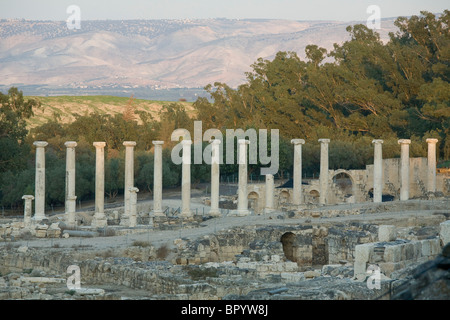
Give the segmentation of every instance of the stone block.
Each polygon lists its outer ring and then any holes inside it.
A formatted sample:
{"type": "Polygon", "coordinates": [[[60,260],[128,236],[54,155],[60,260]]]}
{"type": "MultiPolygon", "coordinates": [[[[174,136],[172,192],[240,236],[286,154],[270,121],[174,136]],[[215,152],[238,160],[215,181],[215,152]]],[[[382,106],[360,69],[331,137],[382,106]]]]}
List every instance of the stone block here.
{"type": "Polygon", "coordinates": [[[396,240],[396,227],[393,225],[380,225],[378,231],[378,237],[380,242],[388,242],[396,240]]]}
{"type": "Polygon", "coordinates": [[[371,261],[371,259],[374,253],[374,246],[373,242],[368,244],[364,244],[356,245],[355,248],[355,262],[362,262],[367,263],[365,262],[371,261]]]}
{"type": "Polygon", "coordinates": [[[434,239],[430,239],[422,240],[422,256],[427,257],[433,256],[438,254],[440,253],[440,249],[439,240],[438,238],[434,239]]]}
{"type": "Polygon", "coordinates": [[[450,220],[448,220],[440,224],[440,231],[439,236],[440,234],[440,239],[442,246],[443,247],[450,242],[450,220]]]}
{"type": "Polygon", "coordinates": [[[354,274],[355,276],[363,274],[365,275],[367,271],[367,262],[354,261],[354,274]]]}
{"type": "Polygon", "coordinates": [[[385,262],[398,262],[400,261],[402,257],[401,246],[397,245],[392,245],[394,246],[386,246],[383,258],[385,262]]]}

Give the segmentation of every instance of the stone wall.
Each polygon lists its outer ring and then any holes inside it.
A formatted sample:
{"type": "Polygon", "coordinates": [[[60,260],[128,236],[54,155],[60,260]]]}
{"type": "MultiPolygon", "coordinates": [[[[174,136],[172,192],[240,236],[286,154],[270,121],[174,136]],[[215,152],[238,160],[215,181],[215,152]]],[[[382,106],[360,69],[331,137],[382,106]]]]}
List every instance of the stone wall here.
{"type": "Polygon", "coordinates": [[[379,242],[362,244],[355,247],[355,255],[354,270],[355,276],[360,275],[364,277],[369,265],[377,265],[382,273],[389,277],[395,271],[405,268],[407,265],[417,261],[434,259],[441,251],[439,238],[414,241],[402,240],[401,239],[389,242],[379,242]]]}

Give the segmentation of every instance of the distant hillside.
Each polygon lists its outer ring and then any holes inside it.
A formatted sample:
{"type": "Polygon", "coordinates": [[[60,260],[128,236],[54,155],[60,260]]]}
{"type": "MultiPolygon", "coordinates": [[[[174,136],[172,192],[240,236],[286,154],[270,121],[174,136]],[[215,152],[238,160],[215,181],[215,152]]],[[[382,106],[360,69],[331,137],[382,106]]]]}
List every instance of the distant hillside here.
{"type": "MultiPolygon", "coordinates": [[[[80,30],[68,30],[64,22],[15,20],[0,20],[0,86],[40,86],[45,89],[34,94],[47,94],[53,89],[60,93],[65,87],[76,91],[76,95],[84,90],[92,94],[108,94],[117,95],[125,89],[132,92],[141,88],[157,89],[172,88],[201,88],[208,84],[219,81],[235,87],[245,82],[245,72],[251,71],[251,65],[259,58],[272,59],[278,51],[296,51],[300,57],[304,57],[304,49],[309,44],[315,44],[331,50],[334,44],[348,40],[349,36],[345,29],[348,25],[362,22],[312,21],[209,19],[205,20],[148,20],[112,21],[83,21],[80,30]]],[[[388,40],[388,33],[397,31],[392,19],[383,19],[379,32],[384,40],[388,40]]]]}
{"type": "MultiPolygon", "coordinates": [[[[43,124],[50,120],[55,119],[63,123],[67,123],[74,120],[76,114],[81,115],[87,115],[96,112],[103,114],[123,114],[130,99],[125,97],[105,96],[69,96],[47,97],[36,97],[28,96],[27,99],[30,98],[38,99],[41,103],[41,108],[33,110],[35,115],[28,120],[28,128],[32,128],[43,124]]],[[[173,102],[146,100],[138,99],[134,99],[132,104],[137,111],[146,111],[150,113],[154,119],[160,119],[158,114],[163,105],[173,103],[173,102]]],[[[189,112],[193,112],[192,103],[184,102],[178,102],[184,105],[189,112]]],[[[135,119],[139,121],[139,117],[137,114],[135,119]]]]}

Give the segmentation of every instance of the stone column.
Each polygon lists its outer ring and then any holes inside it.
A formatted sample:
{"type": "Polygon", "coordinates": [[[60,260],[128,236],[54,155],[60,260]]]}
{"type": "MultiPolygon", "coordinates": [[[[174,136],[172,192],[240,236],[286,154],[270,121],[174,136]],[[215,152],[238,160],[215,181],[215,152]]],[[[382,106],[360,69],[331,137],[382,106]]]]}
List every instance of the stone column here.
{"type": "Polygon", "coordinates": [[[34,220],[40,221],[46,218],[45,213],[45,148],[48,144],[47,142],[43,141],[36,141],[33,143],[36,148],[36,162],[35,185],[35,211],[34,220]]]}
{"type": "Polygon", "coordinates": [[[265,207],[264,212],[267,213],[273,212],[275,208],[274,207],[274,194],[275,190],[274,183],[274,177],[272,174],[268,174],[264,177],[266,177],[265,194],[265,207]]]}
{"type": "Polygon", "coordinates": [[[182,207],[181,216],[186,218],[194,216],[190,208],[191,186],[191,172],[190,168],[191,164],[191,148],[192,140],[183,140],[182,143],[183,152],[182,159],[182,207]]]}
{"type": "Polygon", "coordinates": [[[239,149],[238,161],[239,167],[239,175],[238,198],[238,205],[236,214],[239,216],[245,216],[250,214],[248,209],[247,180],[247,146],[250,142],[244,139],[238,139],[239,149]]]}
{"type": "Polygon", "coordinates": [[[68,226],[75,226],[76,222],[75,220],[76,212],[76,200],[77,198],[75,194],[75,170],[76,166],[75,159],[75,148],[77,145],[77,143],[73,141],[69,141],[65,143],[66,149],[66,179],[65,202],[66,222],[68,226]]]}
{"type": "Polygon", "coordinates": [[[162,185],[163,187],[162,176],[162,145],[165,143],[162,141],[152,141],[155,147],[154,152],[154,172],[153,195],[153,216],[164,216],[162,208],[162,185]]]}
{"type": "Polygon", "coordinates": [[[303,202],[302,199],[302,146],[306,141],[302,139],[292,139],[291,142],[294,146],[294,153],[293,176],[293,204],[299,205],[303,202]]]}
{"type": "Polygon", "coordinates": [[[428,144],[428,169],[427,173],[428,185],[427,187],[429,192],[436,192],[436,145],[438,141],[438,139],[427,139],[426,141],[428,144]]]}
{"type": "Polygon", "coordinates": [[[373,140],[372,142],[374,145],[374,169],[373,184],[374,182],[373,189],[373,202],[378,203],[382,202],[383,179],[382,176],[383,172],[382,167],[382,146],[383,140],[373,140]]]}
{"type": "Polygon", "coordinates": [[[131,227],[133,228],[137,226],[137,194],[139,191],[139,189],[135,187],[131,187],[133,188],[129,188],[128,191],[130,195],[130,210],[129,227],[131,227]]]}
{"type": "Polygon", "coordinates": [[[411,140],[407,139],[401,139],[397,141],[401,146],[401,153],[400,184],[401,188],[400,189],[400,199],[401,201],[405,201],[409,199],[409,166],[410,162],[409,157],[409,146],[411,142],[411,140]]]}
{"type": "Polygon", "coordinates": [[[126,141],[122,143],[126,147],[125,152],[125,167],[124,200],[124,213],[120,221],[120,225],[129,226],[130,210],[130,194],[129,189],[134,187],[134,146],[136,146],[136,142],[132,141],[126,141]]]}
{"type": "Polygon", "coordinates": [[[96,227],[103,227],[107,225],[107,220],[104,211],[104,157],[104,148],[107,144],[104,142],[94,142],[93,144],[96,148],[96,165],[95,188],[95,212],[94,217],[91,223],[91,226],[96,227]]]}
{"type": "Polygon", "coordinates": [[[320,204],[326,204],[327,195],[328,191],[328,176],[329,166],[328,145],[331,139],[321,139],[317,140],[321,143],[320,166],[320,175],[319,179],[320,189],[320,196],[319,200],[320,204]]]}
{"type": "Polygon", "coordinates": [[[24,207],[24,226],[25,228],[29,228],[31,226],[32,206],[32,200],[34,200],[34,196],[32,195],[25,195],[21,198],[24,200],[25,200],[24,207]]]}
{"type": "Polygon", "coordinates": [[[210,215],[215,217],[220,216],[219,205],[219,199],[220,177],[220,161],[219,146],[221,141],[217,139],[210,141],[212,144],[211,168],[211,209],[209,213],[210,215]]]}

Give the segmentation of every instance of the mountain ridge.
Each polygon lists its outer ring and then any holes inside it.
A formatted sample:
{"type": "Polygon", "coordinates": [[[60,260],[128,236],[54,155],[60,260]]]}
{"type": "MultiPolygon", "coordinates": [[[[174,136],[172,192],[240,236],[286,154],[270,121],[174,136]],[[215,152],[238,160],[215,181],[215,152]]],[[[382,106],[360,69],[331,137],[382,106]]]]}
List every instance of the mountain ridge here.
{"type": "MultiPolygon", "coordinates": [[[[51,88],[94,89],[100,93],[109,88],[146,88],[157,89],[180,88],[199,88],[215,82],[224,82],[234,88],[246,81],[245,73],[251,70],[251,66],[258,58],[272,59],[278,51],[294,51],[304,59],[304,48],[311,43],[331,50],[334,43],[341,43],[350,39],[345,27],[362,22],[306,21],[256,19],[146,20],[90,20],[81,22],[81,30],[68,30],[64,22],[24,20],[2,20],[0,22],[0,72],[3,76],[0,80],[0,86],[39,86],[51,88]]],[[[395,18],[382,20],[382,29],[378,31],[382,40],[386,41],[389,33],[397,30],[394,24],[395,18]]]]}

